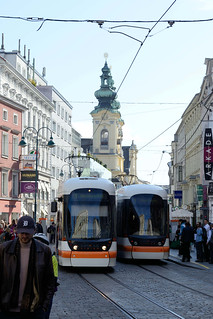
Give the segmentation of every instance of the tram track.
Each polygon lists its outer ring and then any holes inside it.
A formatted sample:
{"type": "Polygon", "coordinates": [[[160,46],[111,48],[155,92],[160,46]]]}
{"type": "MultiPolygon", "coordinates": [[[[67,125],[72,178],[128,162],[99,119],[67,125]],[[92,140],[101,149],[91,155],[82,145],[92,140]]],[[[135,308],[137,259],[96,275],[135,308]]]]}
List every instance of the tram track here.
{"type": "Polygon", "coordinates": [[[204,296],[211,298],[213,298],[213,295],[210,295],[206,293],[199,290],[193,288],[189,286],[182,283],[176,281],[163,275],[156,272],[152,270],[146,268],[146,267],[140,265],[136,265],[139,267],[144,270],[161,278],[171,283],[178,285],[180,287],[185,288],[191,291],[201,295],[204,296]]]}
{"type": "Polygon", "coordinates": [[[121,306],[117,303],[111,298],[104,293],[88,280],[83,276],[85,275],[79,274],[80,278],[86,282],[89,286],[97,292],[108,301],[111,303],[122,312],[129,318],[136,319],[138,318],[134,316],[128,311],[123,307],[121,306]]]}
{"type": "MultiPolygon", "coordinates": [[[[168,318],[175,318],[184,319],[184,317],[161,304],[152,298],[147,296],[146,294],[140,292],[126,284],[108,274],[101,274],[101,281],[106,283],[106,278],[111,280],[111,287],[116,290],[113,293],[105,292],[109,289],[103,289],[103,285],[100,285],[100,274],[94,281],[94,275],[83,273],[85,274],[78,274],[81,278],[83,280],[93,289],[97,292],[103,297],[110,302],[121,311],[129,318],[133,318],[135,319],[142,318],[146,318],[144,314],[141,318],[141,316],[135,315],[133,314],[134,310],[131,311],[127,309],[127,307],[131,308],[131,305],[126,304],[126,308],[122,304],[123,300],[117,296],[116,291],[121,291],[121,286],[123,291],[126,290],[126,295],[132,295],[133,299],[139,298],[140,302],[138,302],[138,305],[141,305],[141,310],[142,312],[144,309],[144,303],[148,304],[148,307],[146,304],[145,308],[149,309],[149,313],[154,306],[153,314],[154,312],[161,313],[162,318],[167,318],[166,313],[170,316],[168,318]],[[117,288],[115,289],[115,285],[117,288]],[[161,310],[160,312],[159,307],[161,310]],[[152,307],[149,306],[152,305],[152,307]]],[[[138,308],[137,311],[138,313],[140,311],[138,308]]],[[[161,318],[159,314],[159,318],[161,318]]],[[[131,299],[131,297],[128,298],[131,299]]]]}

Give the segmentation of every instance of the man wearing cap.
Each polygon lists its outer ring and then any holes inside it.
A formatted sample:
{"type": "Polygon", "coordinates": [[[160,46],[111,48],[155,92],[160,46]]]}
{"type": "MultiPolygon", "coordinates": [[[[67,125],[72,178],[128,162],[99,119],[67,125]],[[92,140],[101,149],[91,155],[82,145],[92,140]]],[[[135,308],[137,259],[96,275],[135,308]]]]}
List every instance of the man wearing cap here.
{"type": "Polygon", "coordinates": [[[35,231],[35,223],[32,217],[28,216],[23,216],[18,220],[16,230],[18,238],[4,243],[0,245],[0,319],[8,318],[25,319],[31,318],[36,319],[44,319],[55,290],[55,283],[52,262],[52,255],[51,250],[48,246],[33,238],[33,235],[35,231]]]}

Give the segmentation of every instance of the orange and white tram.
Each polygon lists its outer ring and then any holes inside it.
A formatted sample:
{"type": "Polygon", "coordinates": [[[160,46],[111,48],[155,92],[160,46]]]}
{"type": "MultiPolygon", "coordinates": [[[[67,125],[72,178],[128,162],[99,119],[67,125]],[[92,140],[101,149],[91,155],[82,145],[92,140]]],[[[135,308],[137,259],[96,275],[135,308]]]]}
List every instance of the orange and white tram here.
{"type": "Polygon", "coordinates": [[[168,259],[169,253],[169,219],[167,199],[167,193],[163,188],[156,186],[144,184],[137,184],[125,186],[119,189],[117,195],[117,242],[118,258],[139,259],[168,259]]]}
{"type": "Polygon", "coordinates": [[[61,193],[59,193],[57,212],[57,231],[56,246],[58,257],[59,265],[63,266],[84,267],[108,267],[115,266],[117,254],[116,229],[115,187],[111,181],[105,179],[92,177],[78,177],[67,180],[63,185],[61,193]]]}

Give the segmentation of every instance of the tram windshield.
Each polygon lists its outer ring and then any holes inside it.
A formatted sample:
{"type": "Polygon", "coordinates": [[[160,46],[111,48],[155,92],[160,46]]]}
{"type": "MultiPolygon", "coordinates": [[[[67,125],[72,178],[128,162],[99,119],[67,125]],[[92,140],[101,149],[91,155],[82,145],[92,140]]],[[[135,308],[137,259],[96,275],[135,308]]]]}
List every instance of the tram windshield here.
{"type": "Polygon", "coordinates": [[[166,206],[163,200],[160,196],[151,194],[141,194],[137,195],[133,195],[130,201],[129,214],[129,220],[128,224],[129,230],[129,234],[134,235],[157,236],[162,236],[166,234],[166,225],[167,215],[166,206]]]}
{"type": "Polygon", "coordinates": [[[69,239],[105,239],[111,237],[111,216],[112,216],[110,204],[110,197],[108,193],[103,190],[95,189],[77,189],[70,194],[65,200],[65,212],[66,216],[65,220],[67,228],[67,234],[69,239]]]}

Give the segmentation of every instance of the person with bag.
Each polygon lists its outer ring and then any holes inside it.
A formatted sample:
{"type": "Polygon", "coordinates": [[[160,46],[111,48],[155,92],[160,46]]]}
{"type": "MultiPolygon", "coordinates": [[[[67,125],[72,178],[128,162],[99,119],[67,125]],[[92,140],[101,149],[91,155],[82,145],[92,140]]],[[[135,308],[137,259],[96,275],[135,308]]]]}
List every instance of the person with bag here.
{"type": "Polygon", "coordinates": [[[52,299],[55,289],[55,282],[53,270],[52,257],[51,249],[49,247],[33,238],[33,235],[35,231],[35,223],[32,217],[28,216],[22,216],[17,223],[16,231],[19,236],[13,240],[5,242],[0,245],[0,319],[6,319],[10,318],[19,319],[45,319],[46,314],[52,299]]]}

